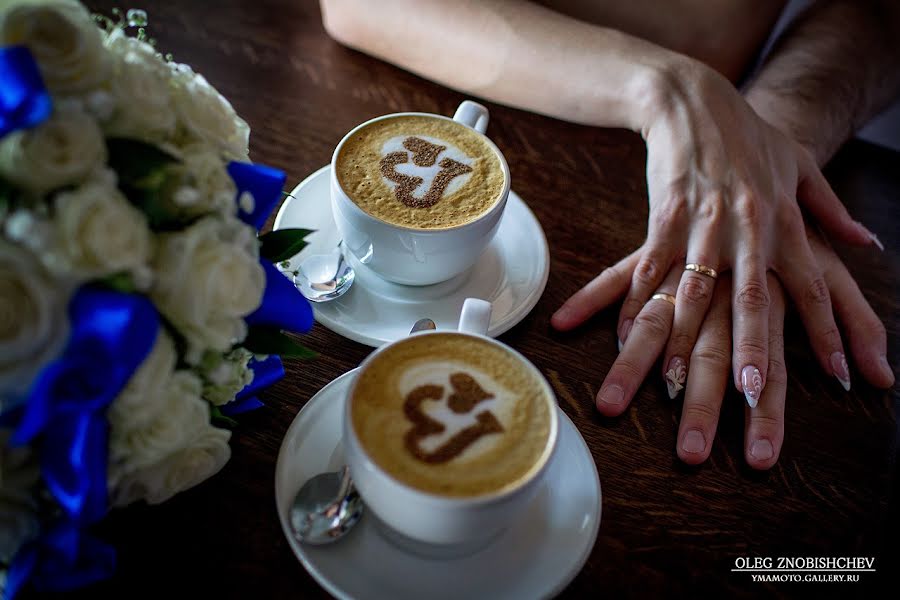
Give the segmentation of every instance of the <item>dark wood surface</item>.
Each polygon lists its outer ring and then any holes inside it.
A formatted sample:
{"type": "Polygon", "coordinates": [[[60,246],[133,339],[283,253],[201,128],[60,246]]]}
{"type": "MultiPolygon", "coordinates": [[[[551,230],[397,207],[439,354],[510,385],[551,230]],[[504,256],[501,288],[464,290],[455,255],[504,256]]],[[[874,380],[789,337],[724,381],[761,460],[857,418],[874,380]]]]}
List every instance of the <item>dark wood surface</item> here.
{"type": "MultiPolygon", "coordinates": [[[[600,418],[592,400],[616,353],[616,309],[607,310],[570,335],[555,334],[548,325],[552,312],[585,282],[640,244],[645,234],[646,200],[643,141],[631,132],[582,127],[488,103],[491,113],[490,135],[509,160],[513,186],[539,218],[550,244],[551,268],[546,292],[530,315],[500,339],[527,355],[551,381],[562,407],[577,426],[594,455],[602,485],[603,507],[599,536],[589,560],[561,597],[725,596],[862,595],[879,577],[893,582],[898,561],[898,387],[886,393],[866,385],[854,369],[854,389],[848,394],[817,368],[796,315],[789,315],[786,337],[789,376],[786,435],[780,462],[769,472],[752,472],[743,462],[743,397],[729,391],[710,460],[696,469],[681,465],[674,452],[681,403],[669,401],[662,381],[655,377],[643,385],[627,413],[615,419],[600,418]],[[876,556],[878,575],[863,575],[863,584],[761,584],[729,571],[741,556],[876,556]]],[[[376,115],[409,110],[451,114],[464,96],[334,43],[323,31],[317,2],[264,0],[144,2],[159,48],[192,65],[226,96],[252,127],[251,158],[287,171],[289,188],[329,161],[334,147],[348,129],[376,115]]],[[[118,548],[118,570],[114,579],[70,595],[79,598],[183,597],[240,598],[329,597],[305,571],[282,536],[274,501],[274,469],[281,440],[295,415],[318,389],[359,363],[372,350],[316,325],[303,341],[320,355],[315,361],[287,362],[287,377],[262,395],[267,407],[242,417],[233,437],[231,461],[218,476],[160,506],[134,506],[112,513],[97,532],[118,548]]],[[[828,177],[855,216],[875,230],[888,247],[885,253],[840,249],[865,294],[888,328],[890,363],[900,365],[900,260],[898,256],[900,161],[895,153],[854,141],[827,168],[828,177]]],[[[89,2],[105,11],[118,3],[89,2]]]]}

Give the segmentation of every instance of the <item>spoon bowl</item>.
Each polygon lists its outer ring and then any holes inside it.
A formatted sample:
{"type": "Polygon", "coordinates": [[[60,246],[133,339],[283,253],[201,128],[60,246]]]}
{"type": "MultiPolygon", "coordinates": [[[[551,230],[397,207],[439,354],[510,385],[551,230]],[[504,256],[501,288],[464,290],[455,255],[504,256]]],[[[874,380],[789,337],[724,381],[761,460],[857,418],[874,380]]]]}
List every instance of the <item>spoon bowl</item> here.
{"type": "Polygon", "coordinates": [[[302,543],[320,545],[331,543],[343,537],[361,518],[364,505],[350,478],[348,466],[344,465],[340,471],[322,473],[310,478],[299,490],[290,509],[290,522],[292,531],[296,539],[302,543]]]}

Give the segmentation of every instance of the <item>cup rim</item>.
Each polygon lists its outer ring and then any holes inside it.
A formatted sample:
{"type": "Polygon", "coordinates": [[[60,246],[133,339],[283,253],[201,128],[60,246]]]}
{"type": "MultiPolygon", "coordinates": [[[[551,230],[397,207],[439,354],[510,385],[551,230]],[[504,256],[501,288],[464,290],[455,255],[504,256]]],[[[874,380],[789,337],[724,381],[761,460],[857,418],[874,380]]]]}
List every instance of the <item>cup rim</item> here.
{"type": "Polygon", "coordinates": [[[486,135],[450,117],[433,113],[419,112],[400,112],[378,116],[357,125],[344,135],[333,152],[330,165],[332,189],[338,190],[346,202],[355,212],[383,225],[405,231],[426,235],[461,230],[475,225],[488,218],[502,208],[505,204],[511,188],[511,178],[508,164],[503,154],[493,141],[486,135]],[[504,176],[504,185],[494,204],[486,211],[471,221],[450,227],[437,229],[423,229],[390,223],[364,211],[354,202],[350,198],[339,182],[335,166],[340,151],[348,139],[360,129],[378,121],[405,116],[423,116],[447,120],[469,129],[475,134],[481,137],[492,149],[499,159],[504,176]]]}
{"type": "Polygon", "coordinates": [[[556,396],[548,381],[533,363],[513,348],[491,337],[475,333],[452,330],[433,330],[418,332],[382,346],[370,354],[360,365],[345,398],[343,430],[349,438],[349,444],[356,447],[368,463],[372,465],[379,475],[410,494],[430,503],[438,505],[471,506],[483,506],[501,502],[517,494],[540,478],[546,470],[558,446],[559,420],[556,396]],[[362,373],[385,350],[415,337],[446,334],[467,337],[473,337],[490,343],[510,353],[535,375],[542,386],[549,406],[550,422],[550,430],[546,444],[539,458],[531,468],[528,473],[513,484],[490,493],[471,496],[443,496],[415,488],[395,477],[375,462],[363,446],[355,430],[351,413],[351,402],[362,373]]]}

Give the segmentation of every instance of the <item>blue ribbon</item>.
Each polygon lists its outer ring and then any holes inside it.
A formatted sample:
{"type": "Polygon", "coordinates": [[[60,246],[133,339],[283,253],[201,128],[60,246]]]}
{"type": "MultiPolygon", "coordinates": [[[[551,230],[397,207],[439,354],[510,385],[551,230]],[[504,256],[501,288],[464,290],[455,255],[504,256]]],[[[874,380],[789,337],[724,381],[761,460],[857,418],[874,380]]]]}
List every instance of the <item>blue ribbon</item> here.
{"type": "Polygon", "coordinates": [[[265,405],[254,394],[272,385],[282,378],[285,373],[282,361],[278,355],[271,355],[262,360],[252,359],[247,366],[254,372],[253,380],[238,393],[235,399],[222,407],[220,412],[227,416],[233,416],[260,408],[265,405]]]}
{"type": "Polygon", "coordinates": [[[39,452],[44,483],[63,511],[58,524],[16,555],[11,568],[18,586],[32,575],[39,578],[41,587],[48,590],[69,589],[106,577],[112,573],[113,556],[111,547],[81,534],[80,529],[101,519],[106,513],[108,505],[106,468],[108,457],[109,426],[104,412],[153,348],[160,325],[159,316],[150,300],[143,296],[87,286],[78,290],[69,304],[70,338],[61,356],[44,368],[34,382],[10,442],[15,446],[34,442],[39,452]]]}
{"type": "Polygon", "coordinates": [[[309,303],[296,288],[294,284],[277,268],[270,261],[260,260],[266,274],[266,284],[263,298],[260,307],[245,319],[248,324],[273,327],[298,333],[307,332],[313,325],[313,313],[309,303]]]}
{"type": "Polygon", "coordinates": [[[236,185],[239,210],[238,216],[245,222],[259,230],[281,198],[287,176],[281,171],[267,166],[236,162],[230,162],[227,167],[227,171],[236,185]],[[249,212],[243,210],[240,206],[239,199],[244,192],[249,192],[254,200],[253,210],[249,212]]]}
{"type": "Polygon", "coordinates": [[[9,568],[6,593],[8,599],[12,599],[30,579],[37,590],[55,592],[69,590],[109,578],[115,570],[115,552],[112,547],[86,534],[72,521],[62,519],[46,532],[37,543],[30,543],[17,554],[9,568]]]}
{"type": "Polygon", "coordinates": [[[52,110],[51,98],[44,85],[37,65],[30,51],[24,46],[0,47],[0,138],[15,130],[36,126],[49,117],[52,110]]]}

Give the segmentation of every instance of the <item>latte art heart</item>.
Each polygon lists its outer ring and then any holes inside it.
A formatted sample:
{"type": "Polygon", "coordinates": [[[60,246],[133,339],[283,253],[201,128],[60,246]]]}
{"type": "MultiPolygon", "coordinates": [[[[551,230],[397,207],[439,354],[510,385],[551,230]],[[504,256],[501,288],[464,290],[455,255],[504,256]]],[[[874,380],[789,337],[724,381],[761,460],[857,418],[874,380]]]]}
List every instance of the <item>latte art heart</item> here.
{"type": "Polygon", "coordinates": [[[350,200],[365,212],[385,222],[417,229],[440,229],[463,225],[480,217],[496,204],[503,194],[507,177],[499,155],[485,138],[470,128],[449,119],[419,115],[404,115],[371,122],[345,140],[336,157],[335,168],[339,184],[350,200]]]}

